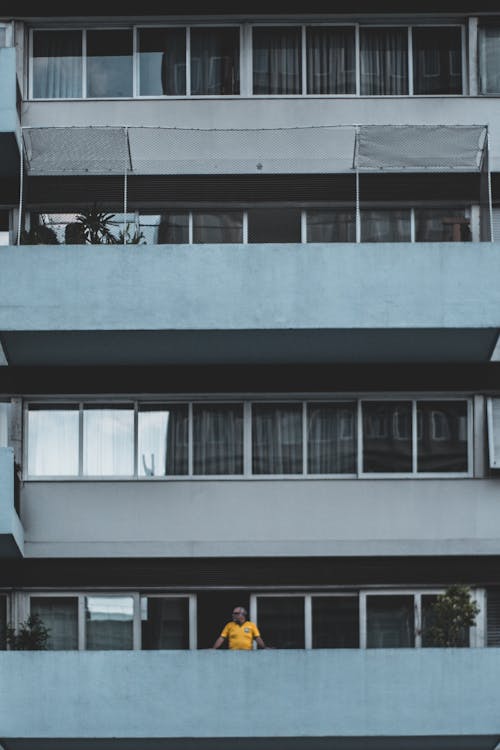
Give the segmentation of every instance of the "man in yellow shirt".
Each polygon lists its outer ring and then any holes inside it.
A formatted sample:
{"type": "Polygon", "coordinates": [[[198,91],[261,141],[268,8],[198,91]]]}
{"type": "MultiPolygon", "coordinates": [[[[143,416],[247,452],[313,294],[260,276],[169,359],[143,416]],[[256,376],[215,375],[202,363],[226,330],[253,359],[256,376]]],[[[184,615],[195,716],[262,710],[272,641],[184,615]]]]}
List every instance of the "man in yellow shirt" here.
{"type": "Polygon", "coordinates": [[[251,650],[254,639],[259,649],[265,649],[266,646],[255,623],[252,622],[247,619],[248,613],[244,607],[238,606],[233,609],[232,616],[232,621],[227,623],[223,629],[220,635],[215,642],[212,648],[217,650],[227,640],[229,649],[238,650],[251,650]]]}

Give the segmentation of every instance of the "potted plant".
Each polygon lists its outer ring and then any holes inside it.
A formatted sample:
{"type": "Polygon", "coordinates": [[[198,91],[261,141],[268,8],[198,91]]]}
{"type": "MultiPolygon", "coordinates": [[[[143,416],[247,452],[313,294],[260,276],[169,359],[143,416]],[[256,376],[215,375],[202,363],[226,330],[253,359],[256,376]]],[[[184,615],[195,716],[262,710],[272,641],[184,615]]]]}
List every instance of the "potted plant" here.
{"type": "Polygon", "coordinates": [[[442,594],[438,595],[429,612],[428,625],[424,630],[423,636],[425,645],[439,647],[464,647],[468,645],[468,629],[475,625],[476,617],[480,610],[477,604],[472,598],[470,588],[464,585],[456,584],[451,586],[442,594]]]}
{"type": "Polygon", "coordinates": [[[38,614],[31,614],[25,621],[20,623],[17,630],[9,625],[6,630],[6,641],[11,650],[46,650],[49,638],[50,629],[46,628],[42,620],[38,614]]]}

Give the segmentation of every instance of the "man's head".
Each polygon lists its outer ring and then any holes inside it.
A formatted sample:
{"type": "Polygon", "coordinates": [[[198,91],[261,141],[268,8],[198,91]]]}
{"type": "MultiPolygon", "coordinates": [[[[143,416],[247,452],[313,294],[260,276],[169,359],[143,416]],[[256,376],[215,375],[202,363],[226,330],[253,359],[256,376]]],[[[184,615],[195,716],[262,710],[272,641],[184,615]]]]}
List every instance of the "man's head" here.
{"type": "Polygon", "coordinates": [[[233,608],[232,614],[232,618],[233,622],[242,623],[246,621],[248,615],[247,610],[241,606],[237,606],[233,608]]]}

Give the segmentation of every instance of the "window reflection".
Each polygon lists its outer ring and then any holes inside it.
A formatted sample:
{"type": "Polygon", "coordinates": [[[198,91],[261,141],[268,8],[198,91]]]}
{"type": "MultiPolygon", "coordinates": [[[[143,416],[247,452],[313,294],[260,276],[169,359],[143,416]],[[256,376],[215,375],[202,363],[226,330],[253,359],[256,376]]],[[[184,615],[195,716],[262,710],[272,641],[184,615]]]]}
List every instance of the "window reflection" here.
{"type": "Polygon", "coordinates": [[[413,647],[415,639],[414,628],[414,598],[411,594],[407,596],[391,595],[368,595],[366,599],[367,617],[367,648],[390,648],[413,647]]]}
{"type": "Polygon", "coordinates": [[[86,648],[90,650],[120,650],[133,649],[133,597],[116,597],[92,596],[85,599],[86,637],[86,648]]]}
{"type": "Polygon", "coordinates": [[[188,471],[188,405],[163,406],[157,405],[141,406],[138,416],[138,472],[140,476],[152,476],[185,475],[188,471]]]}
{"type": "Polygon", "coordinates": [[[189,649],[189,599],[185,597],[142,597],[141,602],[142,648],[146,650],[161,649],[189,649]]]}
{"type": "Polygon", "coordinates": [[[132,30],[87,31],[87,95],[92,98],[99,97],[131,97],[133,92],[132,83],[132,30]]]}

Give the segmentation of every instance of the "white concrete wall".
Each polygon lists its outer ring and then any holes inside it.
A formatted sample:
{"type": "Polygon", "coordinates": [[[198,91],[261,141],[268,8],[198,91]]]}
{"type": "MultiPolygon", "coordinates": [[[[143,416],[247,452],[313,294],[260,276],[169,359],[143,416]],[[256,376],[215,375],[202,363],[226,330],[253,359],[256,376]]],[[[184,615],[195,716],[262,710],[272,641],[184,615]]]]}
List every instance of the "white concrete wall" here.
{"type": "MultiPolygon", "coordinates": [[[[497,682],[500,671],[500,649],[430,649],[360,650],[343,649],[310,651],[182,652],[0,652],[0,725],[3,739],[9,748],[9,738],[93,738],[218,737],[396,737],[483,736],[500,734],[500,693],[497,682]]],[[[470,744],[466,747],[493,747],[493,739],[490,745],[470,744]]]]}
{"type": "Polygon", "coordinates": [[[26,535],[25,556],[159,556],[414,555],[453,555],[498,554],[500,539],[500,480],[495,479],[257,480],[235,480],[26,482],[22,497],[22,518],[26,535]]]}

